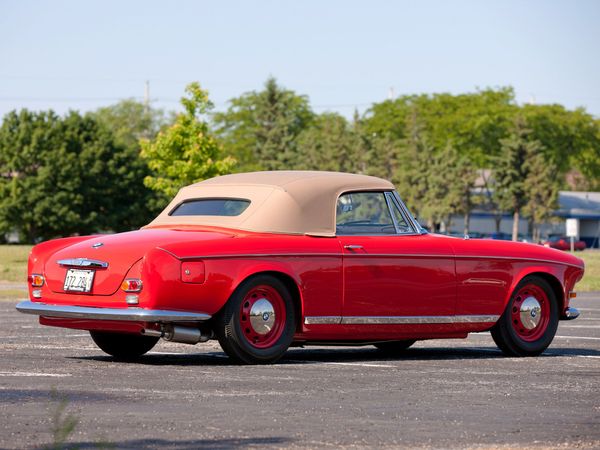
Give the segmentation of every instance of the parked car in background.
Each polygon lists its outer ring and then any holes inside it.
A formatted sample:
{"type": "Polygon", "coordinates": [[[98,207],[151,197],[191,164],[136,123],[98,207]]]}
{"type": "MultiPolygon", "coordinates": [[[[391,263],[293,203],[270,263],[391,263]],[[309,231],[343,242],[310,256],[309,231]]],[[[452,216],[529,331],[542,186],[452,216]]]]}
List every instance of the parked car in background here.
{"type": "Polygon", "coordinates": [[[427,233],[409,212],[390,182],[375,177],[331,172],[281,171],[227,175],[184,187],[157,218],[141,230],[111,235],[67,237],[35,245],[28,261],[29,299],[16,305],[20,312],[38,315],[42,325],[88,330],[97,346],[115,358],[133,359],[149,351],[161,339],[194,345],[215,338],[233,361],[250,364],[275,362],[290,346],[321,345],[373,345],[385,352],[401,352],[418,340],[467,337],[470,332],[490,331],[500,350],[510,356],[540,355],[553,340],[559,320],[575,319],[580,313],[570,305],[575,285],[584,275],[584,262],[573,255],[531,244],[445,236],[427,233]]]}
{"type": "Polygon", "coordinates": [[[489,235],[490,240],[491,239],[496,240],[504,240],[508,241],[512,240],[512,235],[508,233],[500,232],[494,232],[489,235]]]}
{"type": "MultiPolygon", "coordinates": [[[[541,242],[544,246],[560,250],[567,251],[571,250],[571,238],[566,236],[562,236],[551,236],[548,240],[541,242]]],[[[574,245],[574,251],[580,251],[586,249],[586,243],[581,240],[575,240],[574,245]]]]}

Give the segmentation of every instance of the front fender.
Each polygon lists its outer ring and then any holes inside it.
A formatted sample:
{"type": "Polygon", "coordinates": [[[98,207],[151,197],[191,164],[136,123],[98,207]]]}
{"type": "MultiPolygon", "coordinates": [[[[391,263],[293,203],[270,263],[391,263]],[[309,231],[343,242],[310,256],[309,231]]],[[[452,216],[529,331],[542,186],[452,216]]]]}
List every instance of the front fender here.
{"type": "Polygon", "coordinates": [[[520,265],[520,267],[515,266],[515,275],[505,297],[503,304],[503,312],[510,300],[510,299],[518,284],[526,277],[532,275],[536,275],[544,277],[549,280],[555,291],[559,305],[559,309],[561,312],[569,306],[569,292],[573,289],[576,282],[580,280],[583,274],[583,269],[578,267],[555,264],[550,265],[541,263],[534,265],[520,265]]]}

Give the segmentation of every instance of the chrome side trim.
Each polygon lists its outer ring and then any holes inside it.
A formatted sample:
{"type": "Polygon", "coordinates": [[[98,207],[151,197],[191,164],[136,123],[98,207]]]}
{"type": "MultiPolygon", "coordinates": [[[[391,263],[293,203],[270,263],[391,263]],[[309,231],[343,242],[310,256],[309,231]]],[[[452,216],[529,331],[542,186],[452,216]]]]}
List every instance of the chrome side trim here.
{"type": "Polygon", "coordinates": [[[518,261],[535,262],[539,262],[570,266],[578,268],[582,268],[580,265],[559,261],[548,260],[540,258],[533,258],[513,256],[501,256],[479,255],[456,255],[455,258],[458,259],[483,259],[506,260],[518,261]]]}
{"type": "Polygon", "coordinates": [[[138,308],[102,308],[61,305],[50,305],[42,303],[27,301],[22,301],[15,306],[19,312],[47,317],[101,320],[128,321],[161,322],[196,322],[209,320],[211,315],[203,313],[162,310],[153,310],[138,308]]]}
{"type": "Polygon", "coordinates": [[[345,324],[360,325],[383,324],[441,324],[464,323],[494,323],[499,319],[500,315],[458,315],[456,316],[347,316],[343,317],[323,316],[314,316],[305,318],[305,324],[345,324]]]}
{"type": "Polygon", "coordinates": [[[494,285],[503,286],[507,283],[501,280],[492,279],[480,278],[470,278],[463,281],[463,284],[487,285],[494,285]]]}
{"type": "Polygon", "coordinates": [[[271,253],[261,253],[239,254],[228,254],[206,255],[199,255],[179,256],[168,250],[161,247],[156,247],[157,249],[165,252],[179,260],[200,259],[228,259],[237,258],[241,259],[248,258],[264,258],[295,257],[333,257],[340,258],[344,255],[341,251],[338,253],[283,253],[279,254],[271,253]]]}
{"type": "Polygon", "coordinates": [[[342,320],[342,316],[307,316],[303,322],[308,325],[319,324],[340,324],[342,320]]]}
{"type": "Polygon", "coordinates": [[[59,265],[69,267],[82,267],[103,268],[108,268],[109,263],[102,261],[93,259],[81,258],[73,258],[69,259],[64,259],[56,261],[59,265]]]}
{"type": "Polygon", "coordinates": [[[342,324],[431,324],[454,323],[476,323],[495,322],[499,319],[500,315],[459,315],[457,316],[366,316],[362,317],[358,316],[348,316],[342,318],[342,324]]]}
{"type": "MultiPolygon", "coordinates": [[[[272,253],[240,254],[200,255],[193,255],[181,257],[161,247],[157,248],[170,254],[177,259],[181,260],[194,259],[217,259],[240,258],[268,258],[291,257],[352,257],[356,258],[361,257],[365,258],[372,257],[401,258],[432,258],[455,259],[471,259],[494,260],[524,261],[529,262],[538,262],[570,266],[582,269],[580,265],[563,262],[536,258],[501,256],[479,255],[428,254],[417,254],[413,253],[403,254],[359,253],[354,254],[350,253],[282,253],[278,254],[272,253]]],[[[402,239],[407,234],[389,235],[392,238],[402,239]]]]}

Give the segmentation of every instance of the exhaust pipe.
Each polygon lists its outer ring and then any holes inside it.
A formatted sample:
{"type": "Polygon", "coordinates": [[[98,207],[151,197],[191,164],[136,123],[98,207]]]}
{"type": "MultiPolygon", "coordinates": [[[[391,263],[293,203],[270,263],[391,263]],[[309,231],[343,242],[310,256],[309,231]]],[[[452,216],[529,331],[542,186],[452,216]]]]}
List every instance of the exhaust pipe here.
{"type": "Polygon", "coordinates": [[[147,329],[148,328],[142,330],[142,334],[149,336],[160,337],[168,341],[173,342],[191,344],[193,345],[198,343],[207,341],[213,337],[212,331],[209,333],[204,333],[198,328],[185,327],[177,325],[162,325],[161,330],[147,329]]]}

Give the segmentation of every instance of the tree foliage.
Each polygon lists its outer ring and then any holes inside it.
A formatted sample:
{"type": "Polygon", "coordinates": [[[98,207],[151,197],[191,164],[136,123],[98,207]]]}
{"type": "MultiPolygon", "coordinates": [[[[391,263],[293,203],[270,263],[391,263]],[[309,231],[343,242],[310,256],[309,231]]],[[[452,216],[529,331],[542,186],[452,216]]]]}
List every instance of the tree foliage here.
{"type": "Polygon", "coordinates": [[[91,117],[83,117],[73,111],[62,119],[51,111],[37,113],[24,110],[6,115],[0,128],[0,228],[4,233],[15,230],[28,242],[64,235],[90,233],[100,230],[120,231],[138,227],[147,221],[148,211],[145,204],[138,195],[144,174],[144,166],[134,154],[116,145],[111,134],[91,117]]]}
{"type": "Polygon", "coordinates": [[[550,212],[556,207],[556,203],[559,183],[553,171],[554,166],[551,161],[548,161],[543,152],[543,147],[539,140],[535,139],[531,130],[527,127],[527,123],[524,117],[517,115],[509,136],[501,141],[501,153],[497,158],[494,172],[495,184],[494,196],[499,207],[506,211],[513,213],[513,230],[512,239],[517,241],[519,220],[525,207],[534,220],[540,220],[548,216],[550,212]]]}
{"type": "Polygon", "coordinates": [[[125,99],[113,105],[102,107],[88,114],[102,124],[112,133],[115,143],[122,147],[140,150],[140,139],[153,139],[161,128],[168,123],[162,110],[153,108],[133,99],[125,99]]]}
{"type": "Polygon", "coordinates": [[[234,165],[235,161],[232,157],[221,158],[221,146],[212,134],[207,121],[203,117],[213,106],[208,97],[208,92],[202,89],[198,83],[192,83],[186,87],[187,97],[183,97],[181,101],[184,111],[176,116],[175,121],[169,128],[160,132],[154,140],[142,140],[142,156],[147,162],[152,174],[145,178],[144,184],[151,189],[162,194],[167,198],[173,197],[181,187],[215,176],[228,173],[234,165]]]}
{"type": "Polygon", "coordinates": [[[431,145],[441,150],[449,144],[460,153],[467,155],[479,167],[484,167],[489,160],[490,153],[496,146],[499,139],[505,136],[515,109],[514,100],[514,92],[509,88],[496,90],[488,89],[473,93],[456,95],[444,94],[402,96],[397,99],[374,104],[367,114],[366,129],[369,133],[379,135],[384,134],[399,140],[408,138],[409,132],[410,115],[418,115],[422,133],[426,134],[431,145]]]}
{"type": "Polygon", "coordinates": [[[559,105],[524,105],[521,109],[521,113],[527,122],[527,126],[531,131],[531,136],[542,145],[545,158],[556,167],[558,176],[564,177],[566,173],[573,169],[583,175],[579,185],[574,188],[587,190],[600,189],[600,125],[592,116],[581,109],[570,111],[559,105]]]}
{"type": "Polygon", "coordinates": [[[304,130],[298,135],[296,164],[292,168],[303,170],[326,170],[331,171],[354,172],[360,171],[361,151],[361,137],[356,129],[342,116],[336,113],[325,113],[314,117],[312,125],[304,130]]]}
{"type": "Polygon", "coordinates": [[[239,161],[238,171],[259,170],[273,170],[288,169],[297,163],[297,139],[301,132],[311,123],[314,116],[310,108],[307,97],[298,95],[282,87],[271,77],[266,81],[263,91],[253,91],[231,100],[229,110],[214,115],[214,121],[226,152],[239,161]]]}
{"type": "Polygon", "coordinates": [[[582,109],[569,110],[560,105],[517,105],[512,88],[486,89],[464,94],[407,95],[373,104],[366,114],[348,119],[335,113],[314,114],[307,97],[283,87],[270,77],[261,90],[249,92],[232,99],[226,111],[210,115],[212,106],[207,94],[196,82],[189,85],[181,102],[183,109],[168,127],[163,112],[129,99],[82,116],[73,112],[61,118],[52,112],[14,111],[6,116],[0,128],[0,233],[16,230],[27,240],[106,230],[122,231],[140,226],[182,186],[230,171],[305,169],[364,173],[392,180],[411,209],[435,229],[455,215],[463,214],[467,233],[472,209],[477,201],[485,201],[487,210],[527,216],[534,234],[539,234],[539,224],[547,220],[556,206],[559,189],[572,188],[583,190],[600,189],[600,122],[582,109]],[[486,185],[495,195],[477,196],[474,188],[479,169],[493,168],[492,184],[486,185]]]}

